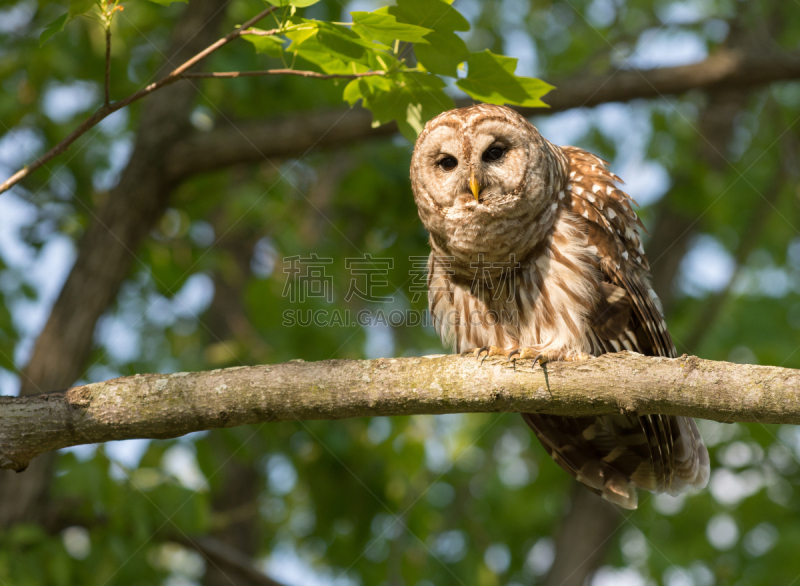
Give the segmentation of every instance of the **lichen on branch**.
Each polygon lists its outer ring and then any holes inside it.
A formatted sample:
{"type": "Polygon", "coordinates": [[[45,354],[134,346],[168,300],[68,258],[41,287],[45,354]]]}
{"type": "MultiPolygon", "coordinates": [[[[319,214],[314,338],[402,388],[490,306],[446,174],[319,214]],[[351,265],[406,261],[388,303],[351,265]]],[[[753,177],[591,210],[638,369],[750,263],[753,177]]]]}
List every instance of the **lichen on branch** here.
{"type": "Polygon", "coordinates": [[[500,360],[480,362],[476,358],[445,355],[410,358],[366,360],[291,361],[287,363],[189,373],[135,375],[54,392],[22,397],[0,397],[0,469],[23,470],[36,455],[68,446],[134,438],[171,438],[195,431],[257,423],[358,417],[481,412],[538,412],[570,416],[609,414],[618,412],[691,416],[727,422],[800,423],[800,371],[776,367],[731,364],[685,356],[673,359],[622,352],[577,363],[549,363],[544,369],[526,360],[513,364],[500,360]]]}

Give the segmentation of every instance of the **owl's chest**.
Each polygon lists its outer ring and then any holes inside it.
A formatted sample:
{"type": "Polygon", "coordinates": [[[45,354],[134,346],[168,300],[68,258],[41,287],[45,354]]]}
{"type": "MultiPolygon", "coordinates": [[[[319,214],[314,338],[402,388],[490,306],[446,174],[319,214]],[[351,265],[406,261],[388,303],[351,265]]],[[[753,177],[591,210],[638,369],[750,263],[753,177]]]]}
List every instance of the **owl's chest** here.
{"type": "Polygon", "coordinates": [[[580,237],[573,240],[555,238],[524,263],[499,274],[475,274],[471,280],[447,274],[446,267],[432,262],[429,294],[431,313],[435,326],[443,341],[459,352],[472,348],[493,345],[506,348],[525,346],[581,351],[589,351],[587,316],[595,301],[598,277],[586,255],[586,248],[580,237]]]}

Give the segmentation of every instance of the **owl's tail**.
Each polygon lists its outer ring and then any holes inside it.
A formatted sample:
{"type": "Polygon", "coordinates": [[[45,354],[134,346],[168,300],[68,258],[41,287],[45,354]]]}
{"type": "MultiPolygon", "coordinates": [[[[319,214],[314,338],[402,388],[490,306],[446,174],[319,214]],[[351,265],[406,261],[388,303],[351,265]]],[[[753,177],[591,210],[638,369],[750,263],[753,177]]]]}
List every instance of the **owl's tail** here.
{"type": "Polygon", "coordinates": [[[675,495],[691,488],[704,488],[708,482],[710,466],[708,453],[693,418],[660,415],[646,416],[613,415],[598,417],[566,417],[551,415],[524,413],[523,417],[554,461],[570,474],[605,499],[628,510],[637,508],[636,488],[675,495]]]}

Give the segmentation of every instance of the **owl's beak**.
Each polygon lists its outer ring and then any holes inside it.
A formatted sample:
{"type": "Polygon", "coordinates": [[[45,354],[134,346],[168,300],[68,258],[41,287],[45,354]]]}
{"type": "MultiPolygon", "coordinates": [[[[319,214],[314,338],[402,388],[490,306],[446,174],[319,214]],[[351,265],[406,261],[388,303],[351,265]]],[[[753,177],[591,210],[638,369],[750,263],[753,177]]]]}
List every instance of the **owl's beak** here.
{"type": "Polygon", "coordinates": [[[479,201],[479,196],[481,187],[477,179],[476,179],[474,171],[472,171],[470,177],[469,182],[469,186],[474,197],[476,201],[479,201]]]}

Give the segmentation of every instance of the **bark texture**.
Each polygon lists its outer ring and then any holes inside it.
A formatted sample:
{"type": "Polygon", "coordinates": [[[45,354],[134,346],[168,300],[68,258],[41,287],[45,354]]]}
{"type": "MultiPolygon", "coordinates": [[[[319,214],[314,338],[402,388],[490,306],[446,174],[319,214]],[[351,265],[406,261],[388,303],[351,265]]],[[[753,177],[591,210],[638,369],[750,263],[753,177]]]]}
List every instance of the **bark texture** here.
{"type": "Polygon", "coordinates": [[[221,369],[205,372],[137,375],[34,396],[0,398],[0,468],[22,471],[37,454],[73,445],[134,438],[169,438],[200,430],[265,422],[464,412],[537,412],[573,416],[607,414],[617,412],[692,416],[726,422],[800,423],[800,370],[709,361],[690,356],[673,359],[622,352],[576,363],[554,362],[542,369],[529,361],[518,361],[515,368],[504,360],[482,363],[474,358],[449,355],[377,360],[333,360],[308,363],[298,360],[276,365],[221,369]]]}

